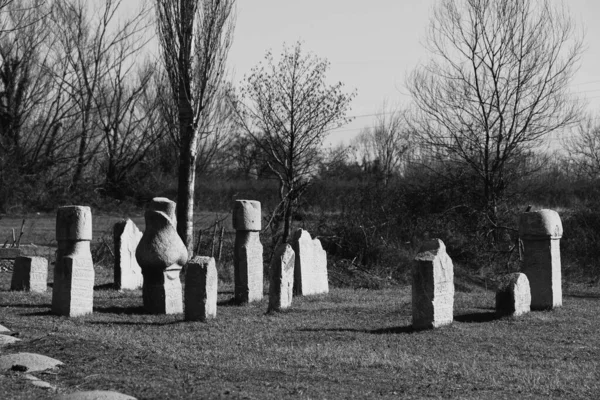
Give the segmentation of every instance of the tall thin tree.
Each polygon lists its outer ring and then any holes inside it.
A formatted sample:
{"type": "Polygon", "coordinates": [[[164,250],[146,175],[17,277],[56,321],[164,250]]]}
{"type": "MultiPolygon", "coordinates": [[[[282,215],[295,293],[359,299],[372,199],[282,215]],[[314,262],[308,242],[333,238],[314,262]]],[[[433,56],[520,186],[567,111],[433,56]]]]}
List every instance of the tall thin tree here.
{"type": "Polygon", "coordinates": [[[193,218],[195,178],[198,149],[214,128],[211,121],[214,116],[212,103],[217,100],[225,81],[226,58],[232,43],[235,23],[235,0],[156,0],[158,34],[173,99],[178,109],[179,135],[179,162],[177,208],[177,229],[189,252],[193,252],[193,218]]]}

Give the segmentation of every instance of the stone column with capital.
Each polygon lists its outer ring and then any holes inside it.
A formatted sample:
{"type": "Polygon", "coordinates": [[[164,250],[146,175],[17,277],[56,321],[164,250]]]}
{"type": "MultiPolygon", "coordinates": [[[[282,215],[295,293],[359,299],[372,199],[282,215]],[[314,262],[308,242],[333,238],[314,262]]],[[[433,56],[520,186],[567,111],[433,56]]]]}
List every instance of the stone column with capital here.
{"type": "Polygon", "coordinates": [[[233,226],[236,231],[234,250],[234,273],[235,287],[234,293],[236,303],[246,303],[261,300],[263,296],[263,247],[260,242],[259,233],[261,229],[261,220],[262,218],[260,202],[251,200],[237,200],[234,205],[232,218],[233,226]]]}
{"type": "Polygon", "coordinates": [[[562,305],[560,242],[563,232],[561,220],[557,212],[549,209],[540,210],[521,214],[519,222],[519,235],[523,245],[524,253],[523,272],[529,280],[531,296],[531,310],[538,310],[552,309],[562,305]]]}
{"type": "Polygon", "coordinates": [[[58,208],[56,224],[56,235],[58,246],[54,271],[54,276],[52,300],[52,313],[72,317],[93,313],[93,294],[95,273],[90,248],[90,243],[92,239],[92,216],[90,208],[86,206],[66,206],[58,208]]]}

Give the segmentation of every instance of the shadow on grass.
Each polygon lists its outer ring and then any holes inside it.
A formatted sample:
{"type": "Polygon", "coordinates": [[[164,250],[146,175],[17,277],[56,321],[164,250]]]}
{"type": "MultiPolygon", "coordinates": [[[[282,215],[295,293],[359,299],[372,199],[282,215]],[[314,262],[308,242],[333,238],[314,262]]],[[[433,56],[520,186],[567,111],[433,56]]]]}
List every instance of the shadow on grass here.
{"type": "MultiPolygon", "coordinates": [[[[150,321],[114,321],[88,321],[87,323],[94,325],[128,325],[133,326],[137,325],[154,326],[161,326],[172,325],[184,323],[188,321],[181,320],[164,322],[150,321]]],[[[145,315],[151,315],[150,313],[145,315]]]]}
{"type": "Polygon", "coordinates": [[[587,299],[600,299],[600,294],[582,293],[578,293],[576,294],[569,294],[564,296],[567,297],[576,298],[587,299]]]}
{"type": "Polygon", "coordinates": [[[98,291],[105,290],[116,290],[116,287],[114,283],[104,283],[106,284],[95,285],[94,288],[95,292],[97,289],[98,291]]]}
{"type": "Polygon", "coordinates": [[[0,306],[5,307],[24,308],[51,308],[51,304],[0,304],[0,306]]]}
{"type": "Polygon", "coordinates": [[[50,309],[49,310],[36,312],[32,313],[22,313],[19,315],[24,316],[47,316],[56,315],[52,313],[50,309]]]}
{"type": "Polygon", "coordinates": [[[454,316],[454,320],[458,322],[471,323],[480,323],[489,322],[500,319],[502,316],[497,315],[495,311],[493,312],[479,312],[460,315],[454,316]]]}
{"type": "Polygon", "coordinates": [[[217,306],[230,307],[235,307],[247,305],[249,303],[241,303],[235,300],[237,299],[233,298],[230,298],[230,299],[218,301],[217,306]]]}
{"type": "Polygon", "coordinates": [[[307,328],[299,329],[299,331],[308,332],[346,332],[365,333],[381,335],[382,334],[410,334],[416,332],[411,325],[407,325],[409,326],[392,327],[373,329],[364,329],[342,328],[335,328],[315,329],[307,328]]]}
{"type": "Polygon", "coordinates": [[[138,314],[147,315],[154,315],[149,313],[145,310],[143,306],[120,307],[118,306],[111,306],[109,307],[94,307],[93,311],[100,313],[112,314],[125,315],[140,315],[138,314]]]}

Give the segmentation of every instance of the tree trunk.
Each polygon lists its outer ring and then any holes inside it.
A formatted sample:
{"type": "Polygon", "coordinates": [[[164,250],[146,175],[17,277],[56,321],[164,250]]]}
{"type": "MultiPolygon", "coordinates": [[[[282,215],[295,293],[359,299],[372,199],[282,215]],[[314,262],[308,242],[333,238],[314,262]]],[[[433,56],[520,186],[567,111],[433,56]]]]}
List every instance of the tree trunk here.
{"type": "Polygon", "coordinates": [[[288,198],[285,203],[284,218],[284,228],[281,243],[286,243],[290,236],[292,224],[293,204],[292,200],[288,198]]]}
{"type": "Polygon", "coordinates": [[[78,153],[77,161],[74,174],[72,180],[72,189],[73,191],[77,189],[82,177],[83,173],[83,169],[85,165],[85,152],[87,145],[88,134],[85,128],[81,134],[79,146],[78,153]]]}
{"type": "Polygon", "coordinates": [[[193,256],[193,221],[194,199],[195,177],[195,168],[196,162],[195,149],[191,149],[188,140],[183,140],[180,152],[180,159],[178,179],[177,216],[177,230],[179,235],[187,247],[189,256],[193,256]]]}

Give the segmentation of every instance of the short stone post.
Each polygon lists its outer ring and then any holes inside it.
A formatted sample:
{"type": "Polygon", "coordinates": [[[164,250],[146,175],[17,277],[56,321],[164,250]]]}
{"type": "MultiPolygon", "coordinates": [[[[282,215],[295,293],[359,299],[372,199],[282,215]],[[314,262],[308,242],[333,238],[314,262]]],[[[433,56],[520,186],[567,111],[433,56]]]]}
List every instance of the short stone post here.
{"type": "Polygon", "coordinates": [[[519,224],[519,235],[523,244],[524,252],[523,272],[527,275],[529,281],[531,293],[531,310],[553,309],[562,305],[561,271],[560,248],[559,243],[563,233],[562,224],[558,213],[552,210],[544,209],[537,211],[521,213],[519,224]]]}
{"type": "Polygon", "coordinates": [[[136,250],[136,259],[142,270],[143,278],[143,301],[145,309],[150,313],[157,314],[170,314],[183,313],[182,285],[179,277],[182,267],[187,262],[188,256],[187,248],[179,236],[176,229],[175,203],[165,198],[154,198],[145,213],[145,220],[146,228],[136,250]]]}
{"type": "Polygon", "coordinates": [[[214,257],[203,257],[197,256],[187,263],[185,277],[185,320],[190,321],[204,321],[216,317],[217,311],[218,281],[218,276],[214,257]]]}
{"type": "Polygon", "coordinates": [[[503,277],[500,281],[496,295],[496,313],[500,316],[512,316],[516,317],[528,313],[530,310],[531,298],[529,282],[526,275],[522,273],[512,273],[503,277]]]}
{"type": "Polygon", "coordinates": [[[261,300],[263,296],[263,247],[260,242],[259,233],[261,229],[261,206],[260,202],[251,200],[236,200],[234,205],[232,219],[233,227],[236,231],[234,250],[234,268],[235,292],[234,296],[237,303],[246,303],[261,300]]]}
{"type": "Polygon", "coordinates": [[[294,251],[289,244],[281,244],[276,250],[270,266],[270,279],[268,312],[275,311],[279,311],[291,307],[293,295],[295,255],[294,251]]]}
{"type": "Polygon", "coordinates": [[[321,244],[320,240],[316,238],[312,239],[308,231],[299,228],[294,232],[292,244],[295,255],[294,278],[294,294],[300,296],[323,294],[329,293],[327,263],[327,255],[321,244]]]}
{"type": "Polygon", "coordinates": [[[46,258],[42,257],[28,257],[20,256],[16,258],[13,271],[11,283],[11,290],[20,291],[27,291],[43,293],[47,288],[48,262],[46,258]]]}
{"type": "Polygon", "coordinates": [[[142,236],[143,235],[132,220],[128,219],[116,223],[113,228],[114,249],[115,249],[114,277],[115,287],[118,290],[133,290],[143,288],[143,277],[142,272],[135,255],[137,247],[142,236]]]}
{"type": "Polygon", "coordinates": [[[92,216],[90,208],[86,206],[66,206],[58,208],[56,226],[56,235],[58,246],[54,271],[54,277],[52,301],[52,313],[72,317],[93,313],[94,267],[89,243],[92,239],[92,216]]]}
{"type": "Polygon", "coordinates": [[[444,243],[439,239],[433,239],[424,243],[416,257],[412,272],[412,309],[413,329],[417,330],[435,328],[452,323],[453,319],[454,285],[453,262],[447,254],[444,243]]]}

